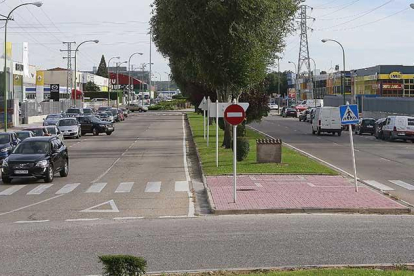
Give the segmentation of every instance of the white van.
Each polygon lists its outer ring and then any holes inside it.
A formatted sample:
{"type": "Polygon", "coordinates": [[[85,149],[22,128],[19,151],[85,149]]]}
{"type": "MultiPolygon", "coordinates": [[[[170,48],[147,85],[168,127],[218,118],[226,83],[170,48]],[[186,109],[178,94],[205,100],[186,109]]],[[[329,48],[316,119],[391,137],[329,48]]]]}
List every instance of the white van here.
{"type": "Polygon", "coordinates": [[[318,107],[315,111],[314,119],[312,121],[312,134],[316,134],[319,135],[324,132],[329,133],[335,135],[336,132],[341,137],[342,130],[340,114],[340,110],[339,107],[318,107]]]}
{"type": "Polygon", "coordinates": [[[404,141],[411,140],[414,144],[414,117],[404,116],[389,116],[386,120],[385,124],[382,129],[383,135],[383,139],[391,141],[399,139],[404,141]]]}

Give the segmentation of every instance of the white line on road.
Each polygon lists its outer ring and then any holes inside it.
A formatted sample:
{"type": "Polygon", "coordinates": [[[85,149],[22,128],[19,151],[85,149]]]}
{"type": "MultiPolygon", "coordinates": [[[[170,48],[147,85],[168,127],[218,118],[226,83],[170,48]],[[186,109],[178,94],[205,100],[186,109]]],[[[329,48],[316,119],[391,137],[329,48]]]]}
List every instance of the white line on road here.
{"type": "Polygon", "coordinates": [[[380,159],[388,162],[392,162],[393,161],[385,158],[380,158],[380,159]]]}
{"type": "Polygon", "coordinates": [[[41,194],[49,188],[53,186],[53,184],[44,184],[40,185],[29,192],[28,191],[27,195],[39,195],[41,194]]]}
{"type": "Polygon", "coordinates": [[[46,202],[60,197],[64,195],[65,194],[61,194],[45,200],[32,204],[22,207],[19,208],[14,210],[2,213],[0,213],[0,216],[6,215],[12,213],[25,209],[30,208],[30,207],[38,205],[46,202]]]}
{"type": "Polygon", "coordinates": [[[374,187],[375,187],[380,190],[385,191],[393,191],[394,189],[390,187],[376,181],[372,180],[365,180],[365,182],[374,187]]]}
{"type": "Polygon", "coordinates": [[[95,183],[84,193],[99,193],[104,189],[107,184],[108,183],[95,183]]]}
{"type": "Polygon", "coordinates": [[[178,218],[187,218],[190,216],[184,216],[186,215],[182,216],[161,216],[158,218],[163,219],[178,218]]]}
{"type": "Polygon", "coordinates": [[[68,184],[66,185],[56,192],[57,195],[62,194],[66,194],[71,192],[77,188],[80,184],[81,183],[75,183],[73,184],[68,184]]]}
{"type": "Polygon", "coordinates": [[[161,188],[161,182],[148,182],[146,186],[145,192],[148,193],[156,193],[160,192],[161,188]]]}
{"type": "MultiPolygon", "coordinates": [[[[183,114],[182,118],[183,136],[183,160],[185,173],[187,182],[190,183],[191,179],[189,172],[187,158],[187,153],[186,136],[185,121],[185,117],[183,114]]],[[[193,195],[189,189],[188,192],[189,204],[188,217],[194,217],[195,215],[195,208],[193,200],[193,195]]]]}
{"type": "Polygon", "coordinates": [[[178,192],[187,192],[191,191],[189,189],[189,185],[188,181],[176,181],[175,184],[175,191],[178,192]]]}
{"type": "Polygon", "coordinates": [[[18,191],[26,186],[27,185],[16,185],[18,186],[14,186],[9,188],[5,190],[0,193],[0,196],[6,196],[11,195],[18,191]]]}
{"type": "Polygon", "coordinates": [[[134,182],[122,182],[124,183],[120,183],[120,184],[116,190],[115,193],[129,193],[131,191],[134,184],[134,182]]]}
{"type": "Polygon", "coordinates": [[[112,219],[116,220],[133,220],[144,219],[144,217],[116,217],[112,219]]]}
{"type": "Polygon", "coordinates": [[[19,224],[23,224],[36,223],[40,223],[49,222],[49,220],[35,220],[31,221],[17,221],[13,223],[19,224]]]}
{"type": "Polygon", "coordinates": [[[67,219],[64,221],[69,222],[80,222],[95,221],[100,220],[100,218],[85,218],[81,219],[67,219]]]}
{"type": "Polygon", "coordinates": [[[400,180],[390,180],[388,181],[396,185],[404,188],[408,190],[412,191],[414,190],[414,186],[405,182],[404,182],[400,180]]]}

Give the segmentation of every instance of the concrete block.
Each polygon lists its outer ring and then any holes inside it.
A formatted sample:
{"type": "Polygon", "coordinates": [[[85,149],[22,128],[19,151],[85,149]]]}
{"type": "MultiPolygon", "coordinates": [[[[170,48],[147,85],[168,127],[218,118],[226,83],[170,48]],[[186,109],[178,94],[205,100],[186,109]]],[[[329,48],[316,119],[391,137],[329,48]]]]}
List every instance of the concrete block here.
{"type": "Polygon", "coordinates": [[[281,163],[282,161],[282,141],[278,139],[259,139],[256,141],[257,151],[257,163],[281,163]]]}

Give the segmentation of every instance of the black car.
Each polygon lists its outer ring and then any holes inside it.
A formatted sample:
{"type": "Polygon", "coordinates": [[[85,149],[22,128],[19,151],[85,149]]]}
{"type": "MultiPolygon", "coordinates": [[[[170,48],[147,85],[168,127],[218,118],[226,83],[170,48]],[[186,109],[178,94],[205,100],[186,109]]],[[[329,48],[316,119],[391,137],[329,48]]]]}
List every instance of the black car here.
{"type": "Polygon", "coordinates": [[[387,120],[386,118],[384,118],[377,120],[375,123],[375,128],[374,126],[375,132],[374,130],[374,135],[376,139],[383,139],[383,133],[382,129],[385,124],[387,120]]]}
{"type": "Polygon", "coordinates": [[[77,117],[78,122],[81,124],[81,132],[83,136],[87,133],[91,133],[96,136],[97,135],[101,133],[106,133],[107,135],[111,135],[114,130],[114,127],[112,123],[102,121],[96,117],[94,116],[80,116],[82,117],[77,117]]]}
{"type": "Polygon", "coordinates": [[[365,133],[367,133],[373,135],[374,135],[375,131],[375,119],[371,118],[364,118],[359,121],[359,122],[355,127],[355,134],[357,134],[361,135],[365,133]]]}
{"type": "Polygon", "coordinates": [[[297,110],[294,108],[287,108],[283,115],[283,117],[297,117],[297,110]]]}
{"type": "Polygon", "coordinates": [[[20,138],[19,140],[14,132],[9,132],[7,133],[0,133],[0,161],[1,161],[8,157],[16,146],[20,143],[20,138]]]}
{"type": "Polygon", "coordinates": [[[9,157],[3,161],[2,172],[2,182],[8,184],[14,179],[43,179],[47,183],[52,182],[55,174],[59,172],[61,177],[67,177],[69,170],[69,163],[68,150],[61,140],[56,137],[36,137],[32,138],[28,138],[17,146],[9,157]]]}
{"type": "Polygon", "coordinates": [[[83,109],[79,108],[69,108],[66,112],[66,114],[65,112],[66,117],[75,117],[84,115],[83,113],[83,109]]]}
{"type": "Polygon", "coordinates": [[[35,137],[35,134],[31,131],[20,131],[16,132],[16,134],[17,138],[21,140],[22,141],[26,140],[24,139],[35,137]]]}
{"type": "Polygon", "coordinates": [[[83,110],[82,110],[84,115],[86,116],[93,115],[95,114],[94,110],[91,108],[83,108],[83,110]]]}

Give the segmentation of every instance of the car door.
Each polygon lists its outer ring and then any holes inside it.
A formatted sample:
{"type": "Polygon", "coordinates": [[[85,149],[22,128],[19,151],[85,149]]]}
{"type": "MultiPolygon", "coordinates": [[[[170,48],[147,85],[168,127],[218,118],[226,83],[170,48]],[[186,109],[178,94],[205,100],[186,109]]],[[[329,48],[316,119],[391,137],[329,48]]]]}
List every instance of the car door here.
{"type": "Polygon", "coordinates": [[[57,139],[53,139],[51,142],[51,149],[52,151],[51,156],[51,160],[54,167],[54,170],[57,171],[61,168],[63,164],[61,160],[61,154],[58,142],[57,143],[57,139]]]}

